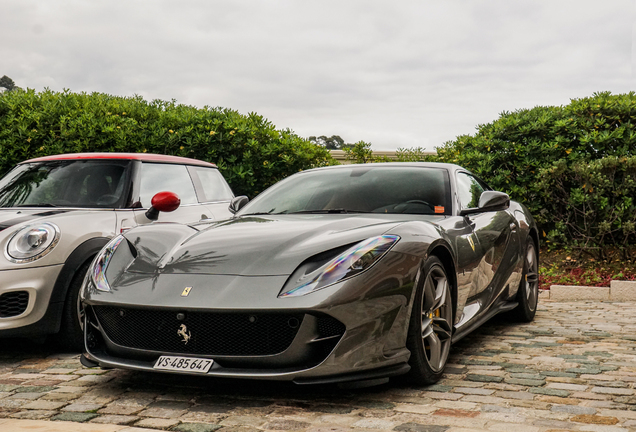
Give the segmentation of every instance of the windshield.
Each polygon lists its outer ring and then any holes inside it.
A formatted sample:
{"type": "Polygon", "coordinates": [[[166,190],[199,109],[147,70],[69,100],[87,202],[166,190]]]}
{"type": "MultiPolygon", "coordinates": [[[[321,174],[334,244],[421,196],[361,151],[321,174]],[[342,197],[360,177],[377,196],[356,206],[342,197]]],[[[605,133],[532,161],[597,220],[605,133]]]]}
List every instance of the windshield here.
{"type": "Polygon", "coordinates": [[[22,164],[17,166],[0,180],[0,207],[64,207],[103,208],[121,208],[124,204],[124,197],[128,166],[131,161],[121,160],[72,160],[68,161],[52,161],[22,164]]]}
{"type": "Polygon", "coordinates": [[[314,213],[366,213],[451,214],[449,178],[446,170],[442,168],[381,166],[352,166],[352,167],[311,171],[294,175],[271,187],[240,211],[238,215],[255,214],[314,213]]]}

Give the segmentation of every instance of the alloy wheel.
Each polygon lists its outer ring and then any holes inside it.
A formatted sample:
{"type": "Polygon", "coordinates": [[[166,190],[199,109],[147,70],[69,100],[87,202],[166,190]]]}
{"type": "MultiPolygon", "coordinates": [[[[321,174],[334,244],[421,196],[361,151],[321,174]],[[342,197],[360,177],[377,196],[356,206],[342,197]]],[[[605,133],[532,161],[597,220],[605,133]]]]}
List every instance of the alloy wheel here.
{"type": "Polygon", "coordinates": [[[437,265],[430,269],[424,284],[424,293],[422,302],[421,333],[426,361],[433,372],[440,372],[446,364],[451,344],[452,326],[452,302],[448,280],[443,268],[437,265]]]}
{"type": "Polygon", "coordinates": [[[536,309],[538,298],[538,287],[539,283],[538,272],[538,266],[534,244],[530,242],[527,248],[526,255],[526,269],[527,269],[525,277],[525,292],[527,304],[530,311],[534,311],[536,309]]]}

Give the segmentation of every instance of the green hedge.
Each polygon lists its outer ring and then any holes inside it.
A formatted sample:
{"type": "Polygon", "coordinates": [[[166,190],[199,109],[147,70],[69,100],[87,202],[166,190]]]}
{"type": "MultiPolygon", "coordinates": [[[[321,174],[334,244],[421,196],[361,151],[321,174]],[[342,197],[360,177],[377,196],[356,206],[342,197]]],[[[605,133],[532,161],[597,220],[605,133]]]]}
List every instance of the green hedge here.
{"type": "Polygon", "coordinates": [[[278,130],[267,120],[254,112],[244,116],[233,110],[207,107],[201,109],[162,100],[146,101],[140,96],[120,97],[99,93],[82,93],[24,90],[17,90],[0,94],[0,175],[19,162],[30,158],[54,154],[80,152],[147,152],[183,156],[209,161],[217,164],[237,195],[244,194],[251,197],[277,181],[291,174],[310,167],[328,165],[334,163],[328,151],[296,135],[291,130],[278,130]]]}
{"type": "Polygon", "coordinates": [[[511,197],[527,205],[537,220],[546,240],[563,245],[570,245],[601,253],[603,249],[616,245],[623,245],[625,252],[636,243],[628,221],[626,225],[613,220],[611,230],[601,223],[609,217],[622,219],[635,208],[627,198],[633,191],[630,181],[629,165],[621,166],[622,162],[610,169],[618,160],[628,164],[636,154],[636,94],[632,92],[618,95],[603,91],[587,98],[573,99],[569,105],[560,107],[539,107],[503,113],[494,122],[478,126],[477,134],[461,136],[438,149],[438,161],[457,163],[473,171],[496,189],[509,193],[511,197]],[[585,235],[577,234],[574,228],[582,223],[577,211],[585,211],[587,223],[585,235]],[[593,176],[596,192],[582,198],[581,191],[590,186],[593,176]],[[607,213],[613,205],[626,206],[620,215],[607,213]],[[585,201],[585,210],[580,210],[585,201]]]}
{"type": "Polygon", "coordinates": [[[578,162],[569,167],[563,159],[540,171],[541,179],[538,183],[538,188],[551,203],[552,216],[556,226],[546,235],[550,241],[570,245],[589,252],[603,259],[607,258],[605,251],[609,247],[623,252],[623,258],[629,258],[631,246],[636,244],[636,156],[628,157],[615,157],[611,156],[589,162],[578,162]]]}

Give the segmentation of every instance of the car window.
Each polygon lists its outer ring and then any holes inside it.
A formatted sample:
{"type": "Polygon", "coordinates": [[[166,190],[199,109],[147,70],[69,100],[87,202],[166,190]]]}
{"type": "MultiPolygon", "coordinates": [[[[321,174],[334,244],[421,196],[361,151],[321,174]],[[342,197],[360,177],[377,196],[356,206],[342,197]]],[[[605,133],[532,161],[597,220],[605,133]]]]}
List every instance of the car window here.
{"type": "Polygon", "coordinates": [[[462,209],[473,208],[478,208],[479,200],[484,189],[478,180],[474,177],[466,173],[461,172],[457,174],[457,190],[462,209]]]}
{"type": "Polygon", "coordinates": [[[147,163],[142,163],[140,189],[140,200],[143,208],[149,208],[151,205],[151,199],[156,193],[164,191],[169,191],[177,194],[181,201],[181,205],[190,204],[196,204],[197,200],[193,184],[186,167],[182,165],[147,163]]]}
{"type": "Polygon", "coordinates": [[[126,187],[128,161],[84,160],[69,160],[67,161],[52,161],[24,164],[17,167],[0,181],[0,207],[25,206],[95,207],[121,208],[124,191],[126,187]]]}
{"type": "Polygon", "coordinates": [[[404,214],[450,214],[450,198],[448,174],[445,169],[417,167],[383,167],[354,166],[350,168],[318,170],[297,174],[280,182],[266,191],[245,207],[241,214],[250,213],[287,213],[338,210],[339,211],[404,214]]]}
{"type": "Polygon", "coordinates": [[[232,192],[226,181],[218,170],[213,168],[197,167],[192,167],[199,179],[203,190],[204,196],[202,198],[203,202],[226,201],[231,200],[233,196],[232,192]]]}

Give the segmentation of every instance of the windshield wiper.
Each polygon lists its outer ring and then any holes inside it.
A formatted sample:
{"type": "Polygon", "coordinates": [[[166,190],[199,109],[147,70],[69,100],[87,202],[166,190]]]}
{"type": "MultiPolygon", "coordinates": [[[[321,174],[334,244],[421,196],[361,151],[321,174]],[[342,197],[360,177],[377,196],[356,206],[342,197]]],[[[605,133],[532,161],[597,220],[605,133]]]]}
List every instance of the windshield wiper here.
{"type": "Polygon", "coordinates": [[[359,213],[369,213],[369,212],[354,210],[349,210],[342,208],[336,208],[332,209],[312,210],[297,211],[286,213],[287,214],[338,214],[359,213]]]}
{"type": "Polygon", "coordinates": [[[244,216],[261,215],[267,215],[274,214],[276,213],[271,213],[276,209],[271,209],[270,211],[266,212],[258,212],[250,213],[240,214],[240,216],[244,216]]]}
{"type": "Polygon", "coordinates": [[[58,206],[53,204],[47,203],[39,203],[35,204],[23,204],[15,206],[13,207],[56,207],[58,206]]]}

